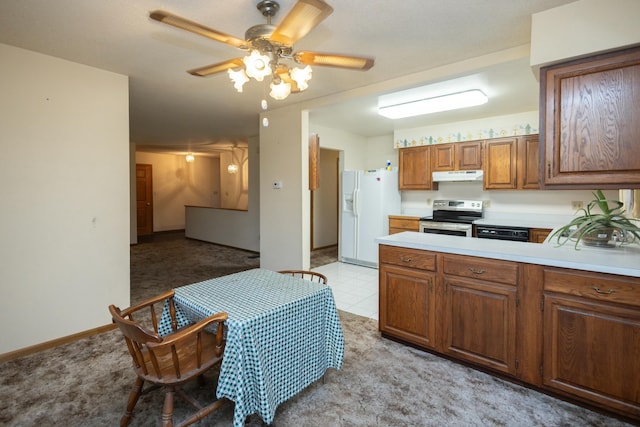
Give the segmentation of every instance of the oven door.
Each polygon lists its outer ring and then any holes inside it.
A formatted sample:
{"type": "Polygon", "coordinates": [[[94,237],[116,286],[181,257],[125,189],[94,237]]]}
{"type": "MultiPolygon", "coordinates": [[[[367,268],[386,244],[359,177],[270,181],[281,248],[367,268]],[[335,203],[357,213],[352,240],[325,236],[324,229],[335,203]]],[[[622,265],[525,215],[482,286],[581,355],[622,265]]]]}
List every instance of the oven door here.
{"type": "Polygon", "coordinates": [[[424,233],[437,234],[451,235],[467,237],[472,237],[472,224],[450,223],[437,222],[425,221],[420,221],[420,232],[424,233]]]}

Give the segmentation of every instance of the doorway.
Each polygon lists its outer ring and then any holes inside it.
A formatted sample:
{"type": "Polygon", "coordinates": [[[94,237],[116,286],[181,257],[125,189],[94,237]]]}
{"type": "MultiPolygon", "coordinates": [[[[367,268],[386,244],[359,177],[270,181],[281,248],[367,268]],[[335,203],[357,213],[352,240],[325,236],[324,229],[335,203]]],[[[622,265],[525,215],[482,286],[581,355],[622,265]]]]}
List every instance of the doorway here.
{"type": "Polygon", "coordinates": [[[153,195],[152,168],[152,164],[136,164],[136,203],[137,225],[137,236],[143,236],[153,234],[153,195]]]}
{"type": "Polygon", "coordinates": [[[320,250],[335,251],[337,259],[339,200],[339,159],[340,151],[321,148],[319,166],[320,183],[319,188],[313,191],[311,195],[311,236],[310,240],[312,256],[320,250]]]}

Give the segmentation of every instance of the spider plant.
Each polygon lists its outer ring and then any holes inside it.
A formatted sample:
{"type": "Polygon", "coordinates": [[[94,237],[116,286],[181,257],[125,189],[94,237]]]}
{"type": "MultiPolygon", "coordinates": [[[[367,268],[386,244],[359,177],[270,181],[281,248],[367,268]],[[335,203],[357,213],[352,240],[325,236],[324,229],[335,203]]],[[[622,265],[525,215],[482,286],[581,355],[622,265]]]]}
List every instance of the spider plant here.
{"type": "Polygon", "coordinates": [[[575,240],[575,248],[578,249],[578,244],[582,239],[584,244],[589,245],[593,240],[604,246],[608,245],[612,231],[618,231],[620,243],[628,243],[636,239],[640,240],[640,228],[624,215],[623,203],[617,200],[608,200],[600,189],[591,194],[596,198],[587,203],[586,207],[578,210],[581,215],[575,218],[570,222],[556,230],[549,238],[555,237],[559,247],[571,240],[575,240]]]}

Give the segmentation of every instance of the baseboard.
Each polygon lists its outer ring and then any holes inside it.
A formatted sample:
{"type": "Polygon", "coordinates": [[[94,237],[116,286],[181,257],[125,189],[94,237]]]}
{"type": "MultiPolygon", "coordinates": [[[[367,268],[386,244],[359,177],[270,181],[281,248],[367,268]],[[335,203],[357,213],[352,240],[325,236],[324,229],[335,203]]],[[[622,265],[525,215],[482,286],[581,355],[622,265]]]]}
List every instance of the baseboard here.
{"type": "Polygon", "coordinates": [[[78,340],[110,331],[116,328],[116,324],[109,324],[67,336],[34,345],[6,353],[0,354],[0,363],[7,362],[19,358],[30,355],[62,345],[68,344],[78,340]]]}

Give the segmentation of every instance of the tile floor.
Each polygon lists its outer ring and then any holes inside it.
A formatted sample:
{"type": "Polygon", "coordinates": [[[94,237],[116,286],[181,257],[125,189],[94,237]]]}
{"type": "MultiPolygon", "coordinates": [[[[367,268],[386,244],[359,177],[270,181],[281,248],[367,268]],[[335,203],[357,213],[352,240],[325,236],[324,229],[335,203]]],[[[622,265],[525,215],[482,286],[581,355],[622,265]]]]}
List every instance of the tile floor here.
{"type": "Polygon", "coordinates": [[[348,312],[378,320],[378,269],[366,267],[340,262],[336,262],[313,268],[313,270],[323,274],[328,277],[328,283],[332,290],[337,308],[348,312]]]}

